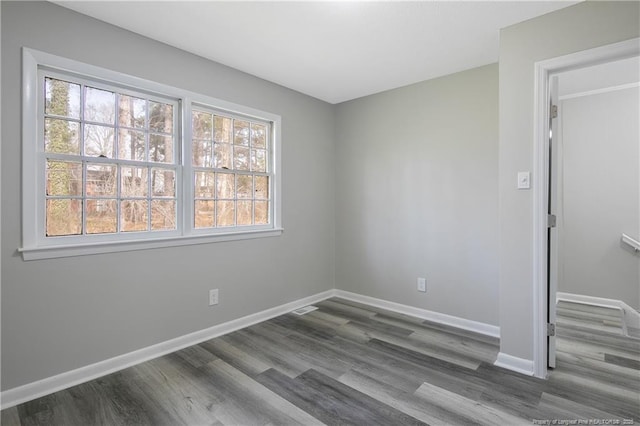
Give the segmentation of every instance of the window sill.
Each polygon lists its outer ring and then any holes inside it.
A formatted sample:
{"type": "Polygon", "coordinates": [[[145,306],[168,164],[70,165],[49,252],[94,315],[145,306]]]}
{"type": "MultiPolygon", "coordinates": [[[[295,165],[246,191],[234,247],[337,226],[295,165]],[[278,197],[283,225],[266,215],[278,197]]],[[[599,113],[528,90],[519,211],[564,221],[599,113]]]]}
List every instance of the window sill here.
{"type": "Polygon", "coordinates": [[[119,241],[88,244],[78,244],[72,245],[23,248],[17,249],[22,255],[24,261],[69,257],[107,253],[121,252],[192,245],[201,244],[279,236],[283,233],[283,228],[278,229],[258,230],[228,233],[224,234],[189,236],[185,236],[133,241],[119,241]]]}

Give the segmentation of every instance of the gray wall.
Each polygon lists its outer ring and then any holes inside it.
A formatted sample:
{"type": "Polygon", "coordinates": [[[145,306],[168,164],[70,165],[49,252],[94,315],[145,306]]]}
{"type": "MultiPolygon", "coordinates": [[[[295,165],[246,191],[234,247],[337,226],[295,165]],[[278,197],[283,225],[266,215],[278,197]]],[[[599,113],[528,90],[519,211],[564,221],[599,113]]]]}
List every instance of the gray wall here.
{"type": "Polygon", "coordinates": [[[208,327],[226,321],[333,288],[334,284],[334,117],[331,105],[48,3],[2,1],[2,390],[8,389],[208,327]],[[282,115],[283,207],[284,234],[280,237],[60,259],[24,262],[15,250],[21,246],[20,95],[22,45],[282,115]],[[209,288],[220,288],[220,305],[211,309],[207,304],[209,288]]]}
{"type": "Polygon", "coordinates": [[[499,113],[500,131],[499,160],[500,228],[499,264],[500,300],[501,353],[529,360],[533,360],[533,269],[533,206],[532,191],[516,190],[517,171],[533,170],[533,140],[534,62],[633,38],[639,36],[640,24],[640,2],[584,2],[501,30],[500,53],[499,113]]]}
{"type": "Polygon", "coordinates": [[[636,87],[562,100],[559,106],[560,139],[559,144],[561,152],[559,206],[559,272],[558,291],[625,301],[624,302],[637,310],[640,305],[639,257],[620,241],[622,232],[636,239],[640,238],[639,219],[640,166],[639,161],[640,130],[638,120],[640,116],[640,89],[636,87]]]}
{"type": "Polygon", "coordinates": [[[498,66],[493,64],[341,104],[336,108],[336,288],[494,325],[498,325],[498,172],[498,66]],[[427,277],[427,293],[416,292],[416,278],[427,277]]]}

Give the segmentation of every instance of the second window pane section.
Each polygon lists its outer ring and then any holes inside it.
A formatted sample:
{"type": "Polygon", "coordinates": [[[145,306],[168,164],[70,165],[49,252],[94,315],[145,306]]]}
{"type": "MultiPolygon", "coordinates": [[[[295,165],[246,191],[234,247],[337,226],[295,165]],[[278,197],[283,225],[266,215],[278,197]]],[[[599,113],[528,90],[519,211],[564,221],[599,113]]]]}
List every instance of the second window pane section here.
{"type": "Polygon", "coordinates": [[[122,180],[121,187],[122,197],[128,198],[133,197],[146,197],[148,192],[147,168],[137,167],[121,167],[122,180]]]}
{"type": "Polygon", "coordinates": [[[121,228],[123,232],[144,231],[148,230],[148,202],[145,200],[123,200],[121,203],[121,228]]]}
{"type": "Polygon", "coordinates": [[[88,234],[109,233],[113,233],[117,232],[117,201],[113,199],[88,199],[86,202],[86,208],[85,212],[86,216],[86,228],[88,234]]]}
{"type": "Polygon", "coordinates": [[[217,225],[222,227],[235,225],[235,201],[216,201],[216,219],[217,225]]]}
{"type": "Polygon", "coordinates": [[[215,221],[214,210],[215,206],[213,200],[196,200],[194,206],[195,217],[195,221],[194,226],[197,228],[210,228],[215,226],[215,221]]]}
{"type": "Polygon", "coordinates": [[[175,219],[176,215],[175,212],[176,206],[174,200],[151,200],[151,230],[170,230],[175,229],[176,225],[175,219]]]}

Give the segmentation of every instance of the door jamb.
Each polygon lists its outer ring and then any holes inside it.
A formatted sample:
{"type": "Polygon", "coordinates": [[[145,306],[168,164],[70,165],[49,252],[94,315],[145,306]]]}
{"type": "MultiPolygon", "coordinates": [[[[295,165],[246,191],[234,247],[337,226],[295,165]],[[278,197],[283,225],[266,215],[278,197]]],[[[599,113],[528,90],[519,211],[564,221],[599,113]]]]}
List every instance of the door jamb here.
{"type": "Polygon", "coordinates": [[[548,164],[549,130],[549,80],[551,75],[574,69],[627,58],[640,55],[640,37],[628,40],[534,63],[534,144],[533,187],[533,323],[534,350],[533,357],[534,377],[547,378],[547,337],[546,321],[548,308],[547,287],[547,201],[549,168],[548,164]]]}

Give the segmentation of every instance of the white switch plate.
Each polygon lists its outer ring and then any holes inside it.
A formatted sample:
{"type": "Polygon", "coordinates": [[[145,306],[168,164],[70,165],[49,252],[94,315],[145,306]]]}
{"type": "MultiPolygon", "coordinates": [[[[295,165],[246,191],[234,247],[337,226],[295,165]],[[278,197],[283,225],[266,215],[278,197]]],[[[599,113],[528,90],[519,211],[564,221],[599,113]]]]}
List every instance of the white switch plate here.
{"type": "Polygon", "coordinates": [[[517,177],[517,188],[520,189],[530,189],[530,172],[526,171],[528,172],[518,172],[517,177]]]}
{"type": "Polygon", "coordinates": [[[417,277],[417,290],[421,292],[426,292],[426,278],[423,278],[419,277],[418,279],[417,277]]]}

